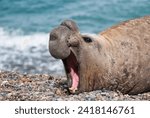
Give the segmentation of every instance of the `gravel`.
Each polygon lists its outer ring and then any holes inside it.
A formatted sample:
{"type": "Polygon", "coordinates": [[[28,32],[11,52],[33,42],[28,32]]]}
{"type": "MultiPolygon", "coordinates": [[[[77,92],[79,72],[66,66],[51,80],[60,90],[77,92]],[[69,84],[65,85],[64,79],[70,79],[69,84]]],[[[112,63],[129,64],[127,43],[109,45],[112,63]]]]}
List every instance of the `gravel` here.
{"type": "Polygon", "coordinates": [[[136,95],[130,95],[126,94],[124,95],[118,91],[98,90],[90,92],[85,92],[74,95],[68,93],[67,85],[66,84],[66,80],[67,80],[65,76],[54,76],[47,74],[22,74],[18,72],[14,71],[15,72],[7,71],[0,71],[0,100],[3,101],[9,100],[10,101],[69,101],[99,101],[97,100],[104,101],[129,101],[150,100],[150,92],[145,93],[136,95]]]}

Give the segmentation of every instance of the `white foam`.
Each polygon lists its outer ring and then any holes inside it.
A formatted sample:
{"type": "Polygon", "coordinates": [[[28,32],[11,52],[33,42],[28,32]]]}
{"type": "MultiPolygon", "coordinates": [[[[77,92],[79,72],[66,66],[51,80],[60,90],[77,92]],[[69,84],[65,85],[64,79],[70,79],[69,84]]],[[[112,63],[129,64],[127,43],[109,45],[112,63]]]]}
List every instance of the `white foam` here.
{"type": "Polygon", "coordinates": [[[36,33],[28,35],[24,35],[24,33],[20,30],[16,30],[9,32],[11,31],[7,31],[0,27],[0,46],[11,47],[13,47],[18,49],[23,50],[32,46],[37,47],[40,45],[48,45],[49,35],[48,33],[36,33]]]}
{"type": "Polygon", "coordinates": [[[49,34],[47,33],[40,33],[42,32],[26,35],[25,35],[23,31],[19,30],[9,31],[4,30],[4,28],[0,27],[0,49],[1,47],[0,54],[0,70],[15,70],[16,67],[19,71],[21,71],[25,68],[27,72],[32,72],[32,70],[35,72],[41,72],[48,73],[57,74],[61,73],[60,74],[64,73],[63,69],[63,65],[61,61],[60,60],[56,60],[52,57],[50,55],[48,49],[49,34]],[[31,67],[29,66],[36,67],[36,69],[29,68],[31,67]],[[34,47],[34,51],[31,51],[32,48],[30,47],[34,47]],[[19,65],[21,66],[16,66],[19,65]]]}

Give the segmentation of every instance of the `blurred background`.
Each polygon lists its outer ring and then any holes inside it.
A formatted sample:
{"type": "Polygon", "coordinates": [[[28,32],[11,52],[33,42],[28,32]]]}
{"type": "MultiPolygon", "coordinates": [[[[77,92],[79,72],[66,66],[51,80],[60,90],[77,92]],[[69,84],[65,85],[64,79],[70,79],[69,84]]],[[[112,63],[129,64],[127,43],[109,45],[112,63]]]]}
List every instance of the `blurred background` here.
{"type": "Polygon", "coordinates": [[[103,30],[107,29],[109,27],[125,20],[141,17],[146,15],[150,15],[150,0],[0,0],[0,70],[9,71],[17,71],[23,73],[40,73],[55,74],[64,75],[63,65],[60,60],[57,60],[51,57],[48,51],[48,47],[49,33],[53,28],[60,24],[63,20],[67,19],[71,19],[75,20],[79,27],[81,32],[85,33],[98,33],[103,30]]]}

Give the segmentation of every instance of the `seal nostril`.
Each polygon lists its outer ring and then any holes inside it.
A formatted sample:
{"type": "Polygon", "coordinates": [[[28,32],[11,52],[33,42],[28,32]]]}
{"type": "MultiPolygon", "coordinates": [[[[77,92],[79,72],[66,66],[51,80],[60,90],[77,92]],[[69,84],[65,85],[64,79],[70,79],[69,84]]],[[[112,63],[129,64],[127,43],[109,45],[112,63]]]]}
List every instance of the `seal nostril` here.
{"type": "Polygon", "coordinates": [[[66,40],[68,48],[69,47],[71,47],[71,45],[69,41],[67,40],[66,40]]]}
{"type": "Polygon", "coordinates": [[[52,41],[57,39],[57,36],[54,34],[50,34],[50,40],[52,41]]]}

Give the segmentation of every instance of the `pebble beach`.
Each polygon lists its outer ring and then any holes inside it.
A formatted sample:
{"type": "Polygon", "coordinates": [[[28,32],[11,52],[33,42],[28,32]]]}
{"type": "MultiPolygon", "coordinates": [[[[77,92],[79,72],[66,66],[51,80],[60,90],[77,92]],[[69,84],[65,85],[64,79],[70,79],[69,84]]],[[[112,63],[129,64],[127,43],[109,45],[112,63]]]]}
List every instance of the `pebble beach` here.
{"type": "Polygon", "coordinates": [[[124,95],[118,91],[99,90],[90,92],[85,92],[78,94],[74,95],[70,95],[68,91],[66,81],[66,77],[64,76],[54,76],[56,77],[46,74],[21,74],[16,72],[2,71],[0,73],[0,100],[2,101],[6,100],[6,101],[10,100],[8,101],[134,101],[145,100],[149,101],[150,99],[150,92],[136,95],[130,95],[126,94],[124,95]]]}

